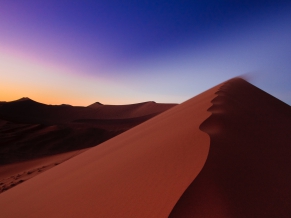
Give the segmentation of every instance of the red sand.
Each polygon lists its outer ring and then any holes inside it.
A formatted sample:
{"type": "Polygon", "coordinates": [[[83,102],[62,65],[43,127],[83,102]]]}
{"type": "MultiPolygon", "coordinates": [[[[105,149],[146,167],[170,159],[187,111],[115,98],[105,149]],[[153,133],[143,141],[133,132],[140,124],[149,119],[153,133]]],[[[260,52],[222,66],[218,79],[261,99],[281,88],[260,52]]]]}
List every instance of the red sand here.
{"type": "Polygon", "coordinates": [[[79,217],[83,216],[90,217],[167,217],[183,192],[190,184],[200,171],[207,157],[210,142],[207,134],[199,130],[199,126],[211,113],[206,111],[211,105],[211,100],[215,97],[218,86],[151,119],[124,133],[67,161],[60,165],[0,195],[1,214],[5,217],[79,217]]]}
{"type": "Polygon", "coordinates": [[[289,133],[291,125],[291,111],[289,106],[278,100],[241,79],[234,79],[215,87],[97,146],[86,151],[26,182],[0,195],[0,209],[2,217],[169,217],[291,217],[291,209],[289,205],[291,193],[290,150],[291,138],[289,133]]]}

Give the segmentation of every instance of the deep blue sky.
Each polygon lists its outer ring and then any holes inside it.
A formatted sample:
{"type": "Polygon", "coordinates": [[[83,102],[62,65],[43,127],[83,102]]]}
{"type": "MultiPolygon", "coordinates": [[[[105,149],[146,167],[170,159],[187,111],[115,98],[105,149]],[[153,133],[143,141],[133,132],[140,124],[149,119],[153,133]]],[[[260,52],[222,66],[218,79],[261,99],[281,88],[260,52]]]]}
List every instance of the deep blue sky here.
{"type": "Polygon", "coordinates": [[[252,72],[254,76],[253,83],[290,104],[291,100],[290,82],[291,28],[291,1],[238,1],[231,0],[203,1],[112,1],[87,1],[57,0],[45,1],[27,0],[9,1],[1,0],[0,5],[0,49],[2,59],[9,59],[10,65],[3,61],[0,74],[2,80],[7,84],[12,84],[13,80],[21,87],[27,87],[17,93],[14,89],[4,90],[6,94],[0,97],[4,100],[26,93],[32,95],[35,88],[35,98],[49,99],[53,103],[53,94],[60,92],[67,93],[55,103],[66,100],[65,96],[71,95],[67,102],[85,104],[91,101],[104,101],[108,103],[131,103],[135,101],[152,100],[163,102],[181,102],[218,83],[240,74],[252,72]],[[50,85],[38,85],[52,80],[50,85]],[[32,90],[27,91],[28,82],[32,90]],[[49,97],[49,90],[55,90],[49,97]],[[38,65],[39,69],[35,69],[34,65],[38,65]],[[18,70],[12,67],[18,65],[18,70]],[[74,94],[78,100],[73,100],[74,94]]]}

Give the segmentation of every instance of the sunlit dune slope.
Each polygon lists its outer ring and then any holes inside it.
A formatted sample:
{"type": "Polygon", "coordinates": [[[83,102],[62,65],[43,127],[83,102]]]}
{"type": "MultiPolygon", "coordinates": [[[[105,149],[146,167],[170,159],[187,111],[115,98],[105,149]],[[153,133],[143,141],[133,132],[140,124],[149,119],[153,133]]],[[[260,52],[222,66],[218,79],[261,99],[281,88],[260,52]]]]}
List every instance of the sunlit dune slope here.
{"type": "Polygon", "coordinates": [[[210,142],[210,137],[199,129],[200,124],[212,114],[206,110],[212,105],[211,100],[215,97],[215,93],[220,86],[217,86],[197,96],[190,100],[167,111],[91,149],[16,187],[5,192],[0,195],[1,214],[5,217],[85,217],[167,217],[182,194],[200,172],[207,158],[210,142]]]}
{"type": "Polygon", "coordinates": [[[201,126],[202,130],[210,135],[211,140],[210,151],[205,166],[183,195],[173,210],[170,217],[207,217],[224,218],[233,217],[237,218],[244,217],[260,217],[264,218],[285,217],[291,217],[291,209],[290,205],[291,199],[291,109],[288,105],[241,79],[233,79],[226,83],[217,93],[217,97],[212,101],[213,105],[209,110],[212,114],[201,126]]]}

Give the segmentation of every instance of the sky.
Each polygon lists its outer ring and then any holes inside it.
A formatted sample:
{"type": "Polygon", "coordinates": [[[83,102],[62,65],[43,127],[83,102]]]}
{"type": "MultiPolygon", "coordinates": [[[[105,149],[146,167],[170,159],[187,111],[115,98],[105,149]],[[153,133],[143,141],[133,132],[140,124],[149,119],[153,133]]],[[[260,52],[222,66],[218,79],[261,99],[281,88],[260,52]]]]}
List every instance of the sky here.
{"type": "Polygon", "coordinates": [[[30,0],[0,0],[0,101],[10,101],[25,97],[47,104],[68,104],[85,106],[98,101],[104,104],[128,104],[147,101],[154,101],[164,103],[180,103],[224,81],[237,76],[246,75],[251,83],[291,105],[291,1],[285,0],[243,0],[163,0],[159,1],[125,0],[52,0],[48,1],[30,0]]]}

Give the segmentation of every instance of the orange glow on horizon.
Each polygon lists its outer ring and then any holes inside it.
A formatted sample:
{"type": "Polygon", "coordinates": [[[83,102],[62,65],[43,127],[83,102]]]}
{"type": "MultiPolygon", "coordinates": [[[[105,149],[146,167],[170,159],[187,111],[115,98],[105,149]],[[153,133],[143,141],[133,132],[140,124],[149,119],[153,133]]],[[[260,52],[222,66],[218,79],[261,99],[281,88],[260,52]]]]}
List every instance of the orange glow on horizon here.
{"type": "Polygon", "coordinates": [[[120,97],[122,93],[122,87],[118,86],[117,81],[109,81],[104,78],[78,74],[71,69],[38,62],[37,59],[26,57],[13,50],[9,51],[5,49],[0,52],[0,79],[1,83],[0,88],[0,101],[13,101],[23,97],[27,97],[35,101],[46,104],[51,104],[55,105],[62,104],[68,104],[78,106],[86,106],[98,101],[104,104],[127,104],[136,103],[133,99],[120,97]]]}

